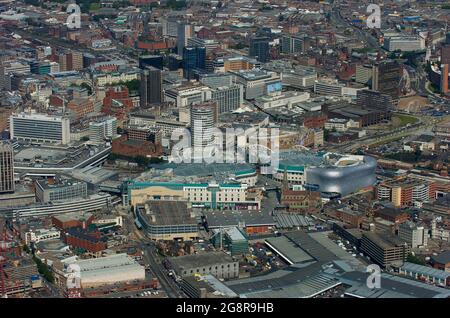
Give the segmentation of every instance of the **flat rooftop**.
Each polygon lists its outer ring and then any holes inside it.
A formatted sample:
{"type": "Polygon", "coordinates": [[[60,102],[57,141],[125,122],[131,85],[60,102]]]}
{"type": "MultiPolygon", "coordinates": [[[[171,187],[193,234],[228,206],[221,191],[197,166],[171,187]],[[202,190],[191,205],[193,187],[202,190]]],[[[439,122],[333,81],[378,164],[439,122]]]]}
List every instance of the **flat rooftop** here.
{"type": "Polygon", "coordinates": [[[299,263],[309,262],[314,260],[309,254],[304,251],[297,245],[286,237],[281,235],[280,237],[270,238],[265,240],[267,245],[284,259],[288,261],[290,264],[299,263]]]}
{"type": "Polygon", "coordinates": [[[235,262],[233,258],[229,255],[223,252],[217,251],[219,252],[210,252],[197,254],[174,257],[169,258],[170,263],[177,267],[181,269],[203,267],[235,262]]]}
{"type": "Polygon", "coordinates": [[[369,232],[365,232],[367,233],[363,233],[363,237],[367,237],[368,239],[384,249],[388,249],[401,246],[407,244],[401,240],[397,237],[387,232],[383,232],[383,234],[381,235],[377,233],[369,232]]]}
{"type": "Polygon", "coordinates": [[[20,170],[31,169],[60,169],[69,170],[78,167],[83,167],[101,157],[107,155],[106,151],[110,151],[111,147],[101,146],[90,146],[80,143],[73,143],[67,146],[61,145],[55,145],[43,144],[39,146],[24,142],[18,142],[18,146],[15,150],[14,161],[15,168],[20,170]]]}
{"type": "Polygon", "coordinates": [[[354,271],[343,274],[339,279],[342,283],[353,286],[346,290],[346,294],[360,298],[446,298],[450,297],[450,291],[447,289],[422,283],[422,282],[409,279],[384,273],[381,274],[381,288],[370,289],[366,284],[369,273],[354,271]]]}
{"type": "Polygon", "coordinates": [[[205,217],[206,216],[208,224],[210,228],[228,226],[237,226],[244,221],[247,226],[266,225],[275,225],[274,217],[269,214],[259,211],[242,210],[242,211],[218,211],[210,211],[204,212],[205,217]]]}
{"type": "Polygon", "coordinates": [[[57,215],[56,215],[52,217],[62,222],[66,222],[74,220],[81,221],[83,221],[89,219],[92,215],[92,213],[86,213],[79,211],[81,212],[74,212],[57,215]]]}
{"type": "Polygon", "coordinates": [[[142,205],[138,206],[142,216],[146,222],[150,225],[174,225],[193,224],[197,224],[196,218],[192,217],[187,205],[188,203],[185,201],[159,201],[148,201],[144,206],[142,205]]]}

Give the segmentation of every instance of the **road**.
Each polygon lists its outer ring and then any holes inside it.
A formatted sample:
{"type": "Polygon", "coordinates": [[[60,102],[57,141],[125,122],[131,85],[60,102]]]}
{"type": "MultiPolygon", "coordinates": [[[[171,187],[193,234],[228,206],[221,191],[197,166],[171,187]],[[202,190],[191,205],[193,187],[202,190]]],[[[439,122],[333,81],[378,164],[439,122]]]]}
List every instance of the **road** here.
{"type": "Polygon", "coordinates": [[[43,278],[42,277],[43,285],[50,293],[51,293],[52,297],[57,298],[63,298],[63,296],[61,293],[61,291],[52,284],[48,282],[43,278]]]}
{"type": "Polygon", "coordinates": [[[159,261],[157,254],[156,247],[153,241],[149,240],[145,240],[145,243],[141,243],[141,247],[144,252],[144,259],[145,263],[149,265],[151,271],[155,277],[157,277],[163,289],[167,294],[169,298],[186,298],[186,297],[175,282],[169,277],[165,268],[159,261]]]}
{"type": "Polygon", "coordinates": [[[365,31],[353,25],[343,18],[340,12],[339,6],[334,2],[330,15],[330,21],[337,27],[352,28],[354,35],[356,35],[360,41],[364,43],[370,48],[381,50],[383,49],[379,44],[377,39],[365,31]]]}

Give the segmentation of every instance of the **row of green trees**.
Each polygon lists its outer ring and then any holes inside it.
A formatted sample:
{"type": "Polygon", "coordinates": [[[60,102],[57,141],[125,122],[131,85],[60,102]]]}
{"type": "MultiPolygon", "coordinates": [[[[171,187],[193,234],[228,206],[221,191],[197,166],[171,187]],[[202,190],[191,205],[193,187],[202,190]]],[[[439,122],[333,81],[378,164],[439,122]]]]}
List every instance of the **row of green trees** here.
{"type": "Polygon", "coordinates": [[[44,264],[41,260],[34,255],[34,249],[32,245],[31,249],[26,243],[23,247],[23,251],[29,254],[31,253],[33,254],[32,258],[35,263],[36,263],[39,274],[47,281],[50,283],[54,283],[55,279],[53,273],[48,265],[44,264]]]}
{"type": "Polygon", "coordinates": [[[402,161],[410,163],[414,163],[418,162],[421,158],[422,153],[420,150],[416,150],[418,151],[412,152],[402,151],[402,152],[386,154],[385,157],[389,158],[390,159],[402,161]]]}

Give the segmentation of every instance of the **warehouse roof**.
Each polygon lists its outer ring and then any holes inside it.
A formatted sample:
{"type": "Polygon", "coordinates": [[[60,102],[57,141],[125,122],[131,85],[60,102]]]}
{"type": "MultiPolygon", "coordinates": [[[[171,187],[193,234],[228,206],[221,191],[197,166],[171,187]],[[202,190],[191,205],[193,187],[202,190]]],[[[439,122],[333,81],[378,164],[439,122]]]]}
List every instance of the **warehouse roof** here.
{"type": "Polygon", "coordinates": [[[279,236],[281,237],[269,238],[265,240],[267,245],[279,255],[286,260],[291,264],[298,263],[302,263],[315,260],[311,256],[304,251],[297,245],[286,237],[284,236],[279,236]]]}
{"type": "Polygon", "coordinates": [[[128,265],[135,265],[140,266],[139,264],[125,253],[120,253],[122,254],[117,254],[109,256],[104,257],[80,260],[75,263],[80,266],[81,272],[84,272],[105,269],[110,269],[118,267],[122,267],[128,265]]]}
{"type": "Polygon", "coordinates": [[[280,288],[274,289],[274,290],[258,292],[249,294],[244,296],[245,297],[247,296],[253,298],[310,298],[322,293],[341,284],[336,278],[332,278],[321,274],[320,274],[307,279],[305,281],[280,288]]]}
{"type": "Polygon", "coordinates": [[[405,262],[401,268],[406,271],[425,275],[428,275],[436,278],[445,280],[450,277],[450,272],[446,272],[442,270],[440,270],[425,266],[407,262],[405,262]]]}
{"type": "Polygon", "coordinates": [[[275,222],[272,216],[268,213],[263,212],[259,211],[243,210],[231,211],[209,211],[204,213],[207,218],[207,221],[210,228],[225,226],[239,226],[240,223],[244,223],[248,226],[269,225],[275,225],[275,222]]]}
{"type": "Polygon", "coordinates": [[[218,264],[231,263],[235,261],[231,256],[223,252],[210,252],[197,254],[174,257],[169,258],[169,262],[175,267],[182,269],[189,268],[193,268],[209,266],[218,264]]]}
{"type": "Polygon", "coordinates": [[[355,271],[353,272],[346,273],[339,278],[340,281],[345,284],[351,285],[352,287],[346,290],[346,294],[361,298],[446,298],[450,297],[450,290],[430,285],[417,281],[384,273],[381,274],[381,288],[376,288],[370,289],[366,284],[369,273],[359,272],[355,271]]]}

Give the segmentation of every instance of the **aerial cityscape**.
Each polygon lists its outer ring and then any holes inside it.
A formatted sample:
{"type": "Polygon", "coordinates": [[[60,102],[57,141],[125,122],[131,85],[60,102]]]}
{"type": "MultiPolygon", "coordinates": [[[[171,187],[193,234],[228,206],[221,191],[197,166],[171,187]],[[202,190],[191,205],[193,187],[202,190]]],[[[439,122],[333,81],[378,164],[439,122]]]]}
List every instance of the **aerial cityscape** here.
{"type": "Polygon", "coordinates": [[[126,298],[151,300],[176,299],[181,302],[176,312],[274,312],[275,298],[450,298],[450,100],[449,77],[450,53],[450,2],[437,0],[47,0],[0,0],[0,298],[126,298]],[[223,300],[224,308],[188,304],[194,298],[223,300]]]}

